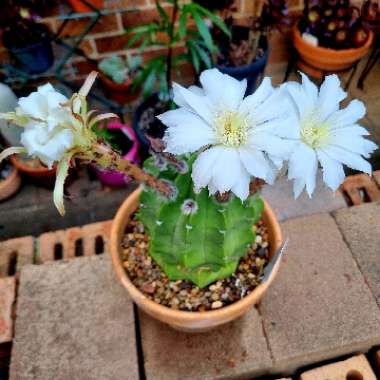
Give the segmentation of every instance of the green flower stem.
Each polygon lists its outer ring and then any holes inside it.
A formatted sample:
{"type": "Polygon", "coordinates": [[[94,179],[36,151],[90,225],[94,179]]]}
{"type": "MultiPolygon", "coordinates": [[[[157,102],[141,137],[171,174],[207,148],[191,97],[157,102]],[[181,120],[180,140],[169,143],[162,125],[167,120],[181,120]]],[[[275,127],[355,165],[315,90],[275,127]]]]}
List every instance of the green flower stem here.
{"type": "Polygon", "coordinates": [[[97,144],[93,146],[93,151],[94,155],[93,162],[105,169],[117,171],[124,173],[139,182],[143,183],[167,197],[171,196],[173,190],[169,183],[159,180],[155,177],[141,169],[140,167],[123,158],[109,147],[103,144],[97,144]]]}

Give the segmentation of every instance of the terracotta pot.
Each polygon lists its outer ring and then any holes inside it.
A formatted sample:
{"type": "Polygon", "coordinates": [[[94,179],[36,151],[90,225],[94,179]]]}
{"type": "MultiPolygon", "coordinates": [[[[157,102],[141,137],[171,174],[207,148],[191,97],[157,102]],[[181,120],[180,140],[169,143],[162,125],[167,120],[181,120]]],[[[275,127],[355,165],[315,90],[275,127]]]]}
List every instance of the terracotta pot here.
{"type": "Polygon", "coordinates": [[[21,178],[18,171],[15,167],[12,167],[12,169],[11,173],[6,179],[2,180],[0,180],[0,201],[2,201],[10,197],[18,191],[20,187],[21,183],[21,178]]]}
{"type": "MultiPolygon", "coordinates": [[[[82,13],[91,12],[95,11],[88,6],[83,2],[79,0],[68,0],[69,3],[75,12],[82,13]]],[[[94,7],[99,10],[103,8],[103,0],[85,0],[94,7]]]]}
{"type": "Polygon", "coordinates": [[[297,26],[293,30],[293,44],[297,51],[301,59],[299,63],[300,68],[310,75],[317,77],[321,77],[324,73],[341,71],[350,68],[356,62],[362,58],[368,51],[373,41],[373,34],[371,31],[367,41],[363,47],[338,50],[316,46],[311,45],[303,39],[297,26]]]}
{"type": "Polygon", "coordinates": [[[48,169],[48,168],[43,166],[36,168],[31,167],[27,165],[24,161],[18,158],[16,154],[10,157],[10,159],[11,163],[18,169],[20,173],[27,175],[27,176],[39,179],[46,179],[55,177],[56,172],[56,168],[54,166],[52,169],[48,169]]]}
{"type": "MultiPolygon", "coordinates": [[[[138,290],[129,279],[123,266],[121,255],[122,251],[121,244],[125,229],[129,222],[131,216],[137,209],[139,205],[139,197],[142,190],[139,188],[132,193],[124,202],[118,211],[113,221],[111,231],[111,256],[114,269],[118,278],[126,289],[133,300],[141,309],[152,317],[171,326],[176,329],[188,332],[201,332],[206,331],[233,320],[241,316],[258,303],[278,272],[279,262],[278,260],[268,281],[259,285],[254,291],[242,299],[230,305],[217,310],[202,312],[190,312],[174,310],[168,307],[159,304],[145,297],[143,293],[138,290]]],[[[273,212],[267,203],[264,201],[265,205],[264,209],[263,218],[268,227],[270,243],[270,258],[278,250],[282,243],[282,236],[279,224],[273,212]]]]}
{"type": "Polygon", "coordinates": [[[113,100],[122,105],[130,103],[137,99],[139,95],[139,91],[132,92],[131,90],[132,80],[129,80],[124,83],[120,84],[114,82],[107,77],[101,73],[100,78],[103,89],[107,96],[108,96],[113,100]]]}

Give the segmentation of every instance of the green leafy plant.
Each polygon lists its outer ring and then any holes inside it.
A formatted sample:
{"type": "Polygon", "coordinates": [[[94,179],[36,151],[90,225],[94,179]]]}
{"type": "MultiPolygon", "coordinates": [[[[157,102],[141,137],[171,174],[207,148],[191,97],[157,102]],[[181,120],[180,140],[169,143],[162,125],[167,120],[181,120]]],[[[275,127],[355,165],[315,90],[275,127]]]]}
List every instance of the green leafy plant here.
{"type": "Polygon", "coordinates": [[[142,59],[141,56],[131,56],[126,60],[117,55],[113,55],[113,56],[105,58],[99,62],[99,69],[114,82],[120,84],[124,83],[132,78],[138,71],[142,63],[142,59]]]}
{"type": "Polygon", "coordinates": [[[209,19],[214,26],[230,37],[230,32],[221,18],[195,2],[180,4],[178,0],[166,1],[172,5],[170,13],[161,5],[159,0],[155,1],[159,18],[148,24],[127,29],[126,32],[133,34],[127,46],[131,46],[142,40],[140,50],[149,46],[162,47],[166,48],[166,54],[160,55],[150,60],[136,77],[134,81],[134,87],[142,86],[144,96],[150,95],[158,83],[160,99],[169,99],[169,89],[172,83],[172,74],[173,68],[179,75],[179,67],[185,62],[191,62],[196,72],[200,72],[204,68],[210,68],[212,64],[212,55],[218,51],[205,19],[209,19]],[[184,52],[175,55],[175,47],[184,48],[184,52]]]}
{"type": "Polygon", "coordinates": [[[215,200],[210,201],[208,190],[204,189],[198,193],[194,193],[191,175],[191,166],[196,154],[184,165],[189,167],[187,173],[181,174],[169,167],[161,171],[154,164],[154,158],[148,159],[145,164],[145,169],[161,179],[172,181],[175,185],[178,191],[175,201],[169,201],[164,197],[157,197],[157,193],[149,189],[145,189],[140,198],[141,204],[138,217],[148,230],[150,238],[149,254],[154,258],[171,280],[190,280],[200,287],[204,287],[215,281],[232,275],[235,271],[240,260],[246,252],[249,245],[255,238],[255,233],[251,226],[259,220],[263,210],[263,202],[258,195],[250,197],[244,202],[233,195],[226,203],[221,203],[215,200]]]}

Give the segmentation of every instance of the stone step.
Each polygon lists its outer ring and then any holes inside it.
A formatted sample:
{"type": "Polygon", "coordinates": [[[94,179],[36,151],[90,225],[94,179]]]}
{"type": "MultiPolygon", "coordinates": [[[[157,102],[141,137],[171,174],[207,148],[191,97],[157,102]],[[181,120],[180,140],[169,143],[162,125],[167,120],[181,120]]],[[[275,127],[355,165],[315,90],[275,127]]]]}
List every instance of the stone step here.
{"type": "Polygon", "coordinates": [[[10,380],[100,379],[105,380],[123,379],[134,380],[139,378],[136,344],[133,305],[126,292],[114,277],[108,255],[83,257],[65,262],[54,262],[43,265],[28,265],[21,269],[17,308],[17,315],[11,361],[10,380]]]}
{"type": "Polygon", "coordinates": [[[364,355],[359,355],[350,358],[346,360],[324,366],[304,372],[300,377],[300,380],[370,380],[375,380],[377,379],[368,361],[364,355]]]}

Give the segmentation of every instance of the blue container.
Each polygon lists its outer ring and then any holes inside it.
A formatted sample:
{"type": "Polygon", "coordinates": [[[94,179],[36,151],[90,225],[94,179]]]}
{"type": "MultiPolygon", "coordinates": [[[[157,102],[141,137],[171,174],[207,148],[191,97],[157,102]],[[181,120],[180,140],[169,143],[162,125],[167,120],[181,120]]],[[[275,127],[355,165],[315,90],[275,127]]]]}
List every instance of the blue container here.
{"type": "Polygon", "coordinates": [[[10,48],[10,53],[14,56],[21,66],[21,69],[31,74],[38,74],[42,73],[46,71],[53,65],[54,61],[54,57],[51,43],[49,39],[44,39],[39,42],[29,46],[22,48],[10,48]]]}
{"type": "Polygon", "coordinates": [[[258,77],[264,72],[268,60],[269,54],[269,48],[267,48],[263,56],[259,59],[250,64],[236,67],[216,66],[220,71],[233,77],[238,80],[247,79],[247,86],[246,95],[250,95],[255,91],[258,77]]]}

